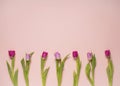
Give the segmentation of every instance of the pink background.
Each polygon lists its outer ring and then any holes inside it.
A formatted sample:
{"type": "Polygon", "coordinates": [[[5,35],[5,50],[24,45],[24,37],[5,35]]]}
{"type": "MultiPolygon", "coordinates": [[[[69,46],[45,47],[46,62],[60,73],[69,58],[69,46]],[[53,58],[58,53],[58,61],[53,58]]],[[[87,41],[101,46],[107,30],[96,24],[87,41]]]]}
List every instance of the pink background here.
{"type": "MultiPolygon", "coordinates": [[[[114,73],[113,86],[119,86],[120,80],[120,1],[118,0],[80,0],[58,0],[60,1],[54,0],[21,0],[17,1],[5,0],[0,0],[0,86],[12,86],[8,73],[6,64],[6,60],[10,61],[7,50],[12,49],[16,50],[16,68],[19,68],[19,86],[25,86],[20,60],[25,57],[25,53],[28,53],[35,50],[35,54],[33,55],[30,73],[29,75],[30,81],[30,86],[41,86],[40,63],[40,57],[43,50],[48,51],[49,55],[46,66],[50,66],[50,69],[47,80],[47,86],[57,86],[57,83],[55,67],[54,52],[57,51],[61,52],[63,58],[67,54],[72,52],[74,50],[78,50],[81,56],[82,66],[79,83],[79,86],[90,86],[90,85],[85,75],[85,66],[87,63],[86,53],[89,51],[95,52],[97,60],[97,65],[95,73],[95,86],[108,86],[108,84],[106,72],[107,60],[104,55],[104,49],[110,49],[112,53],[112,58],[114,65],[115,70],[114,73]]],[[[70,54],[70,59],[66,61],[64,72],[62,86],[72,86],[73,80],[73,71],[75,68],[75,62],[70,54]]]]}

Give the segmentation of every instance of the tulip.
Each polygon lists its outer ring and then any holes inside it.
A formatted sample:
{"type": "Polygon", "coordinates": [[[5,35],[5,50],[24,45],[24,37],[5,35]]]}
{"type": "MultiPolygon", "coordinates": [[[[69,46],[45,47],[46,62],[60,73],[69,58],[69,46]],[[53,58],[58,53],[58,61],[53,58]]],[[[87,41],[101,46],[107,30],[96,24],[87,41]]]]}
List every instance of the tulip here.
{"type": "Polygon", "coordinates": [[[59,52],[56,52],[54,55],[56,59],[57,60],[61,60],[61,56],[59,52]]]}
{"type": "Polygon", "coordinates": [[[48,52],[43,51],[42,56],[43,59],[46,59],[48,55],[48,52]]]}
{"type": "Polygon", "coordinates": [[[46,86],[46,81],[47,77],[50,67],[45,68],[46,60],[48,59],[46,59],[48,56],[48,52],[43,51],[41,58],[41,74],[42,78],[41,76],[42,80],[42,86],[46,86]]]}
{"type": "Polygon", "coordinates": [[[88,62],[89,60],[88,64],[87,64],[85,69],[86,75],[91,85],[91,86],[95,86],[94,83],[95,83],[94,78],[94,74],[96,66],[96,59],[95,55],[91,54],[93,53],[88,52],[87,54],[88,62]]]}
{"type": "Polygon", "coordinates": [[[10,50],[8,51],[10,59],[14,58],[15,56],[15,51],[14,50],[10,50]]]}
{"type": "Polygon", "coordinates": [[[76,59],[78,56],[78,51],[73,51],[73,53],[72,54],[74,59],[76,59]]]}
{"type": "Polygon", "coordinates": [[[110,57],[111,57],[111,53],[110,50],[105,50],[105,55],[108,60],[108,65],[106,69],[106,71],[108,78],[109,86],[112,86],[113,80],[114,68],[112,61],[110,57]]]}
{"type": "Polygon", "coordinates": [[[62,78],[64,66],[65,63],[68,58],[69,55],[65,56],[65,57],[61,62],[60,53],[58,52],[56,52],[54,56],[55,56],[56,66],[56,72],[57,76],[58,86],[61,86],[62,82],[62,78]]]}
{"type": "Polygon", "coordinates": [[[73,78],[74,82],[73,80],[73,86],[78,86],[79,82],[79,79],[81,67],[81,62],[79,58],[78,51],[73,51],[72,53],[74,60],[75,58],[76,64],[76,71],[73,72],[73,78]]]}
{"type": "Polygon", "coordinates": [[[18,69],[15,70],[15,57],[14,59],[15,55],[15,51],[13,50],[9,50],[11,51],[8,51],[9,56],[11,60],[11,65],[7,62],[9,61],[6,61],[9,74],[11,80],[13,84],[13,86],[18,86],[18,69]]]}
{"type": "Polygon", "coordinates": [[[92,59],[92,53],[88,52],[87,55],[88,61],[91,61],[92,59]]]}
{"type": "Polygon", "coordinates": [[[111,52],[110,54],[110,50],[105,50],[105,56],[108,58],[110,58],[111,52]]]}
{"type": "Polygon", "coordinates": [[[34,53],[33,51],[32,53],[28,54],[26,54],[26,60],[24,60],[24,57],[21,61],[22,69],[23,69],[23,73],[26,85],[27,86],[29,86],[29,73],[31,62],[31,58],[34,53]]]}
{"type": "Polygon", "coordinates": [[[26,61],[30,61],[31,57],[30,54],[26,54],[26,61]]]}

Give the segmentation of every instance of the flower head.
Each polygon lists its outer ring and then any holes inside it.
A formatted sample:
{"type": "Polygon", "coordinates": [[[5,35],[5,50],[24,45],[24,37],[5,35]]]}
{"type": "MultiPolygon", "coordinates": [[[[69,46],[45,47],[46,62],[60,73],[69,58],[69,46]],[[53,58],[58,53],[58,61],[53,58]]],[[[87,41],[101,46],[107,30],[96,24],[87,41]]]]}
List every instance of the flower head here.
{"type": "Polygon", "coordinates": [[[110,50],[105,50],[105,56],[108,58],[110,58],[111,53],[110,50]]]}
{"type": "Polygon", "coordinates": [[[15,56],[15,51],[14,50],[10,50],[8,51],[10,59],[14,58],[15,56]]]}
{"type": "Polygon", "coordinates": [[[26,61],[30,61],[30,57],[31,58],[30,54],[26,54],[26,61]]]}
{"type": "Polygon", "coordinates": [[[60,60],[61,58],[61,56],[59,52],[56,52],[54,55],[56,59],[56,60],[60,60]]]}
{"type": "Polygon", "coordinates": [[[92,55],[93,57],[92,52],[88,52],[87,55],[88,60],[91,61],[92,59],[92,55]]]}
{"type": "Polygon", "coordinates": [[[73,51],[73,53],[72,54],[74,59],[78,58],[78,51],[73,51]]]}
{"type": "Polygon", "coordinates": [[[48,55],[48,52],[43,51],[42,56],[43,59],[46,59],[48,55]]]}

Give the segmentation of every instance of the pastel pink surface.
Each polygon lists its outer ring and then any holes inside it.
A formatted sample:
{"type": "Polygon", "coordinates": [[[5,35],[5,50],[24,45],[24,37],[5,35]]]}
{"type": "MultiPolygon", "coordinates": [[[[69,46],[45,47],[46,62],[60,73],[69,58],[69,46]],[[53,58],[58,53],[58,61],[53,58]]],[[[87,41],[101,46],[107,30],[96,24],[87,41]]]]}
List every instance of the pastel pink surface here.
{"type": "MultiPolygon", "coordinates": [[[[120,4],[119,0],[102,0],[94,1],[96,0],[91,1],[81,0],[83,1],[75,0],[62,0],[58,1],[54,0],[26,1],[22,0],[18,1],[13,1],[1,0],[0,3],[0,86],[12,86],[8,73],[6,64],[6,60],[10,61],[7,50],[14,49],[16,52],[16,68],[19,68],[19,86],[25,86],[25,83],[22,71],[20,60],[25,57],[25,53],[29,53],[35,50],[35,53],[32,58],[32,62],[29,76],[30,80],[30,86],[41,86],[40,63],[40,56],[43,51],[48,51],[49,53],[46,66],[50,66],[50,69],[47,80],[47,86],[57,86],[57,81],[55,67],[55,63],[54,52],[58,51],[61,52],[61,56],[62,58],[66,55],[70,53],[74,50],[79,50],[80,58],[82,62],[82,66],[79,83],[79,86],[90,86],[85,74],[85,66],[88,62],[86,52],[91,51],[96,54],[97,64],[95,74],[95,86],[108,86],[106,71],[107,61],[104,54],[104,50],[110,49],[115,70],[114,73],[113,86],[119,86],[120,78],[120,37],[120,4]]],[[[73,71],[75,68],[75,62],[70,54],[70,58],[66,61],[64,72],[62,86],[73,86],[73,71]]]]}

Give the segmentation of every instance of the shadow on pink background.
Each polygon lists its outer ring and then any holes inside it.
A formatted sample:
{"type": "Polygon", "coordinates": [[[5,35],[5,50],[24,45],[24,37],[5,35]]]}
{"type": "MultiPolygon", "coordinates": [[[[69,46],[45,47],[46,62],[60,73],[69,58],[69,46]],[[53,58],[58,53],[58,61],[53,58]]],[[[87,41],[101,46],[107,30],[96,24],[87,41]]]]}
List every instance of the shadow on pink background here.
{"type": "MultiPolygon", "coordinates": [[[[25,57],[25,53],[28,53],[35,50],[35,54],[33,56],[32,61],[29,78],[30,78],[30,86],[41,86],[40,63],[40,58],[42,51],[48,51],[49,55],[46,66],[50,66],[50,69],[47,80],[47,86],[57,86],[57,81],[55,67],[54,51],[60,51],[63,57],[67,54],[72,52],[74,50],[78,50],[81,58],[82,64],[81,74],[80,75],[79,86],[90,86],[90,85],[85,75],[85,66],[87,63],[86,52],[91,51],[95,53],[97,58],[97,65],[95,73],[95,86],[108,86],[108,84],[106,72],[107,60],[104,55],[104,49],[110,49],[112,54],[112,58],[114,65],[115,71],[114,73],[113,86],[119,86],[120,80],[120,38],[120,2],[117,0],[101,0],[97,1],[93,0],[93,1],[66,0],[54,1],[56,0],[24,1],[25,0],[17,1],[11,1],[1,0],[0,3],[0,86],[12,86],[8,73],[6,64],[6,60],[10,61],[9,60],[8,55],[8,49],[12,49],[16,50],[16,68],[19,68],[19,86],[25,86],[25,83],[20,62],[23,57],[25,57]]],[[[75,62],[71,55],[69,59],[66,63],[64,71],[62,86],[73,86],[73,71],[75,68],[75,62]]]]}

